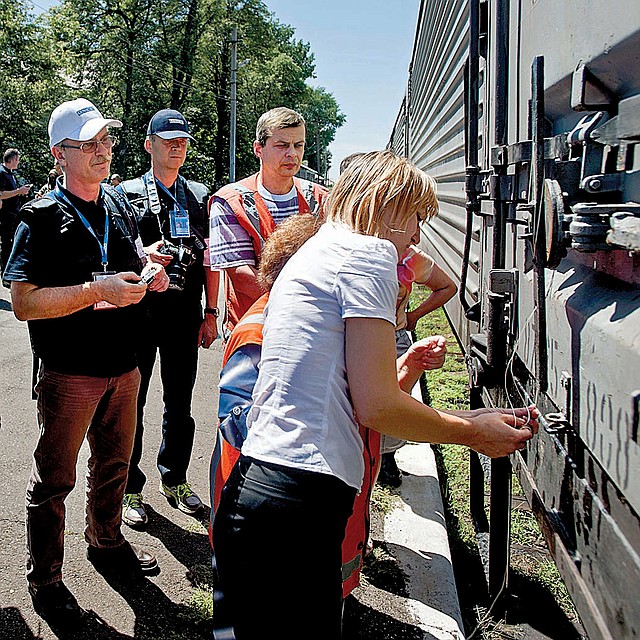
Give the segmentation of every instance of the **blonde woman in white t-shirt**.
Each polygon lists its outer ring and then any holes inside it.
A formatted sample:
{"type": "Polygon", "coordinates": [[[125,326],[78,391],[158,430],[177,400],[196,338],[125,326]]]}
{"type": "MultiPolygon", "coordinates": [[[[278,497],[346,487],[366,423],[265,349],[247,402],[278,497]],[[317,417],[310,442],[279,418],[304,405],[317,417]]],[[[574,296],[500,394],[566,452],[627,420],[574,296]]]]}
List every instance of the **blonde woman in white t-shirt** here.
{"type": "Polygon", "coordinates": [[[358,434],[358,424],[407,440],[462,444],[495,458],[523,448],[537,430],[537,410],[532,407],[513,410],[439,411],[418,402],[398,388],[394,328],[398,285],[396,267],[399,258],[417,239],[419,222],[436,214],[435,182],[409,162],[388,151],[365,153],[340,176],[326,204],[327,223],[289,261],[274,284],[267,307],[260,370],[248,419],[249,431],[239,460],[223,491],[212,530],[218,577],[214,637],[227,638],[232,628],[237,640],[276,637],[280,640],[339,639],[341,612],[341,544],[346,523],[363,476],[362,442],[358,434]]]}

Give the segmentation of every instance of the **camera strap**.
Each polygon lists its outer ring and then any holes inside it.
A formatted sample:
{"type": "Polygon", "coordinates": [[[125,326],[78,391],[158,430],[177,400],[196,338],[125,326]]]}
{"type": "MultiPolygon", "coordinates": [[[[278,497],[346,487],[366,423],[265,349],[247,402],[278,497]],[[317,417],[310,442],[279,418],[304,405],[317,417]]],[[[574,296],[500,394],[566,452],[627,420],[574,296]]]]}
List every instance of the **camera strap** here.
{"type": "Polygon", "coordinates": [[[147,198],[149,203],[149,208],[158,218],[162,208],[157,190],[156,181],[151,170],[143,176],[143,180],[147,194],[147,198]]]}

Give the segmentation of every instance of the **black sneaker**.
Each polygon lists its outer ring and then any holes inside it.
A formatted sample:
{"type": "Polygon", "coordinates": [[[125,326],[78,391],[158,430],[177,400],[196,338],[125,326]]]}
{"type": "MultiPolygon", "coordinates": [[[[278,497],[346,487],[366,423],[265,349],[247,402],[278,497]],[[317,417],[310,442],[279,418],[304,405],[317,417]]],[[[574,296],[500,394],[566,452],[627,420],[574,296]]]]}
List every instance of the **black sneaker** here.
{"type": "Polygon", "coordinates": [[[110,574],[141,575],[155,574],[158,569],[158,563],[156,557],[143,549],[125,541],[125,544],[110,548],[103,548],[88,546],[87,551],[87,558],[99,572],[110,574]]]}
{"type": "Polygon", "coordinates": [[[189,483],[187,482],[174,486],[167,485],[161,482],[160,487],[160,491],[167,499],[172,506],[180,510],[184,513],[194,516],[200,513],[204,510],[204,505],[199,497],[191,488],[189,483]]]}
{"type": "Polygon", "coordinates": [[[39,587],[29,584],[28,589],[35,611],[53,627],[64,628],[72,627],[80,621],[82,615],[82,611],[73,595],[62,581],[57,582],[39,587]]]}
{"type": "Polygon", "coordinates": [[[394,457],[394,452],[381,454],[381,461],[380,472],[378,478],[378,483],[384,486],[394,488],[398,488],[402,483],[402,476],[394,457]]]}

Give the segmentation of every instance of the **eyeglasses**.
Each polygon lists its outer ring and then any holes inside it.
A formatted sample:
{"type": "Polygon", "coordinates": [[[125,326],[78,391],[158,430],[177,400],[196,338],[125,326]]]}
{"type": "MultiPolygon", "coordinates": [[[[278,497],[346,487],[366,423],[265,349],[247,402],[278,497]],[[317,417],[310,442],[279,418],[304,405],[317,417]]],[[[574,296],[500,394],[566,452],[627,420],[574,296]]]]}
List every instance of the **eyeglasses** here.
{"type": "Polygon", "coordinates": [[[111,149],[117,142],[116,138],[108,135],[99,140],[92,140],[85,142],[83,142],[78,145],[60,144],[59,147],[66,148],[79,149],[86,154],[93,154],[101,143],[106,150],[111,149]]]}

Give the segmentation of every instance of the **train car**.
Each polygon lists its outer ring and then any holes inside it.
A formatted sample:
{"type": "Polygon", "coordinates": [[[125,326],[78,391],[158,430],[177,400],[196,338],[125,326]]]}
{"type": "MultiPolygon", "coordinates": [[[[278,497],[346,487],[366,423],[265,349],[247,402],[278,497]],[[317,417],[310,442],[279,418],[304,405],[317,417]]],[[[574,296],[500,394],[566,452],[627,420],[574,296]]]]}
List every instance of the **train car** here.
{"type": "Polygon", "coordinates": [[[510,473],[515,469],[590,638],[620,640],[640,638],[640,437],[640,3],[635,0],[422,0],[405,97],[388,144],[437,179],[441,214],[425,228],[425,248],[460,284],[459,297],[445,307],[464,352],[471,379],[471,400],[474,405],[517,406],[534,402],[542,411],[541,430],[520,455],[490,463],[472,455],[472,508],[479,522],[484,515],[483,473],[490,475],[488,582],[491,594],[501,594],[507,580],[510,473]]]}
{"type": "Polygon", "coordinates": [[[296,176],[296,177],[320,184],[329,187],[332,183],[328,180],[322,175],[312,168],[305,164],[301,164],[300,168],[296,176]]]}

